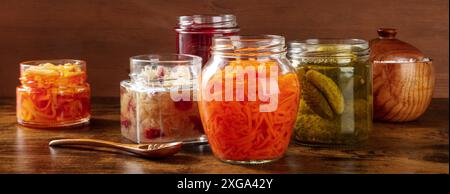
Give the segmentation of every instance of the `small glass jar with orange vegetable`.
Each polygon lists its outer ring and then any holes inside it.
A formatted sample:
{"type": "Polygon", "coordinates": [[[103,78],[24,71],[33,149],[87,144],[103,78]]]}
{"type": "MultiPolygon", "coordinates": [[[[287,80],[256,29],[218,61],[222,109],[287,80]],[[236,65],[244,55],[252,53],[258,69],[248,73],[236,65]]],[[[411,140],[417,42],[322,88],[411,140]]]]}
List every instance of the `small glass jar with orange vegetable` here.
{"type": "Polygon", "coordinates": [[[49,60],[27,61],[20,64],[20,79],[21,85],[16,89],[17,111],[17,115],[18,123],[26,126],[44,128],[65,127],[79,125],[87,123],[90,118],[90,86],[86,81],[87,77],[86,72],[86,62],[79,60],[61,59],[49,60]]]}
{"type": "Polygon", "coordinates": [[[203,69],[200,82],[199,103],[199,109],[205,132],[213,152],[216,157],[225,162],[243,164],[255,164],[271,162],[282,157],[288,146],[296,118],[300,93],[298,79],[286,56],[285,38],[281,36],[269,35],[258,35],[256,36],[239,36],[217,37],[213,39],[212,56],[203,69]]]}

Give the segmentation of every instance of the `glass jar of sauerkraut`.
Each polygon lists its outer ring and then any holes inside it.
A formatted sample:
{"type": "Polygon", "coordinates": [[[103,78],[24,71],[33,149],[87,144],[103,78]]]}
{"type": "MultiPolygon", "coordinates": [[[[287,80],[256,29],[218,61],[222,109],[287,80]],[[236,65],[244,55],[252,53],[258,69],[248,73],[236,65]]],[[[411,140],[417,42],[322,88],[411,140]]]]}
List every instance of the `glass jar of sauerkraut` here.
{"type": "Polygon", "coordinates": [[[314,145],[357,145],[368,138],[368,134],[372,126],[372,97],[371,66],[368,60],[369,48],[367,41],[356,39],[309,39],[303,41],[291,42],[289,45],[288,56],[296,70],[298,76],[300,80],[301,96],[299,107],[299,112],[294,130],[294,138],[303,144],[314,145]]]}
{"type": "Polygon", "coordinates": [[[145,55],[135,56],[130,58],[130,80],[122,81],[120,85],[121,117],[121,132],[123,136],[137,143],[172,142],[176,141],[191,142],[206,142],[196,101],[197,82],[197,78],[201,68],[201,58],[193,55],[164,54],[162,55],[145,55]]]}

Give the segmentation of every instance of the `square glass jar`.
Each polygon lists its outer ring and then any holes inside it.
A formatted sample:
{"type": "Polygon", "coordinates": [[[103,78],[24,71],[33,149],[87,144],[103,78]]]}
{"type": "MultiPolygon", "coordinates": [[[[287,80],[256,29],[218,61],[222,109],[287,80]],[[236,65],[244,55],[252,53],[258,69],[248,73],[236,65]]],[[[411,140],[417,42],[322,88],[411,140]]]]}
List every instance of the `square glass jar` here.
{"type": "Polygon", "coordinates": [[[197,81],[201,67],[201,58],[197,56],[177,54],[153,54],[136,56],[130,58],[130,80],[122,81],[120,85],[121,109],[121,132],[123,136],[132,141],[138,143],[156,143],[180,141],[187,142],[203,142],[207,141],[204,135],[196,100],[197,81]]]}

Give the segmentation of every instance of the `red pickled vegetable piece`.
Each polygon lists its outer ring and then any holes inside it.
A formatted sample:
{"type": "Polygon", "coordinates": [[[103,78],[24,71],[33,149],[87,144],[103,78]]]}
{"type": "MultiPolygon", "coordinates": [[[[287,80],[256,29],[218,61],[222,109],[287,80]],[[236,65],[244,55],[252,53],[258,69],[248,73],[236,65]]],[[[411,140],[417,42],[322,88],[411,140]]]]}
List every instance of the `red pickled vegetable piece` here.
{"type": "Polygon", "coordinates": [[[122,120],[121,123],[121,125],[125,127],[126,128],[128,128],[130,125],[130,121],[128,120],[122,120]]]}
{"type": "Polygon", "coordinates": [[[164,135],[164,134],[160,129],[156,129],[150,128],[149,129],[145,129],[145,137],[148,139],[152,139],[160,137],[163,137],[164,135]]]}

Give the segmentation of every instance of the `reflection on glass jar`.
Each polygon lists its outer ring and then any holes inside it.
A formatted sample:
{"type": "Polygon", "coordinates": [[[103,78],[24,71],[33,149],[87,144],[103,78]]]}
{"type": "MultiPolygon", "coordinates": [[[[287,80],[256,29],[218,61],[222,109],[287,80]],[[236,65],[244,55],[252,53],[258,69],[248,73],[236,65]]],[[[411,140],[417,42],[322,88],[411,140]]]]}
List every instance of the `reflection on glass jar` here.
{"type": "Polygon", "coordinates": [[[190,16],[179,16],[179,26],[175,29],[177,33],[177,38],[176,42],[177,46],[177,53],[182,54],[190,54],[202,57],[203,63],[207,62],[210,56],[210,49],[212,42],[213,37],[235,35],[238,33],[239,29],[234,15],[194,15],[190,16]]]}
{"type": "Polygon", "coordinates": [[[90,89],[89,85],[86,81],[86,62],[78,60],[61,59],[57,60],[50,60],[28,61],[20,64],[20,78],[21,86],[17,87],[16,93],[17,107],[17,115],[18,123],[26,126],[43,128],[62,127],[72,126],[87,123],[90,117],[90,89]]]}
{"type": "Polygon", "coordinates": [[[180,141],[189,142],[206,142],[196,101],[197,79],[201,66],[201,58],[196,56],[188,55],[164,54],[166,55],[143,55],[130,58],[130,80],[121,81],[120,95],[121,99],[121,131],[123,136],[137,143],[166,142],[180,141]]]}
{"type": "Polygon", "coordinates": [[[372,125],[372,103],[371,68],[368,58],[368,44],[365,40],[351,39],[346,40],[324,39],[308,39],[308,40],[290,43],[288,55],[292,63],[295,68],[301,84],[301,92],[302,96],[299,105],[299,112],[294,130],[295,139],[304,144],[315,145],[354,145],[367,139],[372,125]]]}
{"type": "Polygon", "coordinates": [[[299,86],[298,79],[286,56],[285,39],[280,36],[263,35],[259,36],[234,36],[213,38],[212,57],[204,67],[201,78],[199,108],[204,128],[213,152],[216,157],[225,162],[250,164],[265,163],[281,158],[288,147],[296,117],[299,97],[299,86]]]}

